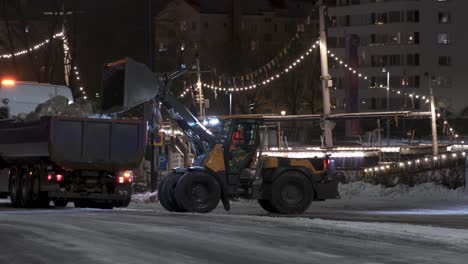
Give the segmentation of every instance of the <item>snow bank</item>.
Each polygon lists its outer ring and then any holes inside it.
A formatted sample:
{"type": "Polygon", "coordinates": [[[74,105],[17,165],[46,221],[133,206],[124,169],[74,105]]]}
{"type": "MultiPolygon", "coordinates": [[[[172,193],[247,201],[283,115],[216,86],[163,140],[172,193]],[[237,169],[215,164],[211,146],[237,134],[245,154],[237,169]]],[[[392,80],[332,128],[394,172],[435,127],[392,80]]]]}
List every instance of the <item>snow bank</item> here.
{"type": "Polygon", "coordinates": [[[394,187],[388,188],[381,185],[375,185],[363,182],[351,182],[353,183],[339,185],[339,192],[342,200],[354,200],[358,199],[367,200],[371,199],[394,200],[403,200],[407,201],[414,200],[435,200],[439,201],[448,200],[453,201],[468,200],[468,195],[464,192],[463,188],[452,190],[448,189],[443,186],[432,183],[426,183],[411,187],[404,185],[398,185],[394,187]]]}
{"type": "Polygon", "coordinates": [[[155,192],[149,192],[137,194],[132,195],[132,197],[131,201],[134,203],[157,203],[158,201],[157,195],[157,191],[155,192]]]}

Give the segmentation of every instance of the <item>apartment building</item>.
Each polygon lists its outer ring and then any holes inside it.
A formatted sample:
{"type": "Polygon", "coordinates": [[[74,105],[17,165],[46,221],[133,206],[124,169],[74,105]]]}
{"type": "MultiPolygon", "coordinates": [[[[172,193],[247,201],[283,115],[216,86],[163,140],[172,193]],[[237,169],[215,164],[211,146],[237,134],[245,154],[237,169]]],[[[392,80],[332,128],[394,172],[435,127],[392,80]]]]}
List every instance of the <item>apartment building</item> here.
{"type": "MultiPolygon", "coordinates": [[[[256,70],[269,62],[278,55],[295,35],[299,31],[304,40],[304,46],[310,47],[312,35],[317,35],[318,29],[317,20],[310,16],[314,13],[315,1],[304,0],[174,0],[168,2],[157,15],[154,20],[155,58],[155,70],[159,72],[166,72],[181,68],[186,68],[196,72],[197,57],[200,61],[200,68],[203,72],[202,77],[202,82],[209,82],[216,81],[215,85],[233,86],[232,76],[241,76],[256,70]]],[[[262,90],[260,95],[242,94],[233,94],[234,104],[244,109],[236,112],[245,112],[246,106],[256,104],[256,112],[267,113],[276,113],[287,108],[287,102],[274,99],[281,96],[283,87],[271,85],[269,89],[262,90]],[[257,101],[259,95],[262,101],[260,108],[257,101]]],[[[207,89],[204,96],[212,102],[221,102],[219,107],[226,109],[229,104],[227,95],[223,93],[215,93],[207,89]]],[[[183,76],[184,84],[178,83],[173,91],[179,91],[196,82],[196,74],[183,76]]],[[[223,113],[221,108],[210,112],[216,114],[223,113]]],[[[253,81],[250,75],[249,80],[243,79],[245,83],[253,81]]],[[[237,78],[236,85],[241,86],[241,81],[237,78]]],[[[193,90],[193,96],[197,97],[197,92],[193,90]]]]}
{"type": "Polygon", "coordinates": [[[468,105],[466,98],[468,96],[467,73],[466,67],[468,59],[468,36],[463,28],[468,24],[468,1],[459,0],[327,0],[329,21],[328,30],[329,49],[369,78],[358,78],[335,62],[331,63],[331,73],[335,81],[332,94],[335,111],[346,112],[352,108],[361,111],[379,111],[387,109],[387,71],[390,74],[389,110],[411,109],[428,110],[428,105],[421,97],[429,94],[429,84],[433,86],[438,108],[459,115],[468,105]],[[418,98],[409,96],[414,93],[422,96],[418,98]]]}

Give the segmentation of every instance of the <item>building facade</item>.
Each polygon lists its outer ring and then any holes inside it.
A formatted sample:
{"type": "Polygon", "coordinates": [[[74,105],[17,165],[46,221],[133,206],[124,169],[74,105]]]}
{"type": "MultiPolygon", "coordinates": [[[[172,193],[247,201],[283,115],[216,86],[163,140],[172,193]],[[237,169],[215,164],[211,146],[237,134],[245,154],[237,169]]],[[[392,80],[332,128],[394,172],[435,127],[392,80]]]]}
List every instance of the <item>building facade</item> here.
{"type": "MultiPolygon", "coordinates": [[[[232,76],[245,76],[268,62],[284,49],[286,44],[299,32],[302,42],[296,49],[301,50],[311,45],[311,36],[317,34],[318,29],[317,20],[310,16],[315,12],[313,1],[301,0],[256,0],[252,1],[214,0],[172,0],[158,14],[154,19],[155,59],[154,63],[156,72],[169,72],[183,67],[195,72],[198,58],[203,82],[212,83],[219,86],[247,85],[254,82],[252,75],[242,80],[233,78],[232,76]]],[[[276,96],[281,96],[281,87],[272,85],[270,89],[247,94],[233,94],[233,100],[240,113],[244,112],[253,106],[257,112],[266,113],[279,113],[280,109],[287,109],[287,103],[272,99],[276,96]]],[[[225,93],[215,93],[208,89],[204,89],[205,99],[209,99],[212,110],[207,113],[216,114],[227,113],[227,107],[229,100],[225,93]],[[215,101],[219,103],[219,107],[215,109],[215,101]]],[[[196,73],[184,77],[173,90],[178,91],[190,90],[189,96],[193,99],[197,99],[197,92],[191,85],[196,82],[196,73]]],[[[307,78],[297,78],[303,81],[307,78]]],[[[302,82],[303,86],[310,85],[302,82]]]]}
{"type": "Polygon", "coordinates": [[[468,45],[468,36],[462,28],[468,24],[468,1],[460,0],[327,0],[329,21],[328,30],[329,49],[350,65],[355,64],[357,71],[368,77],[367,80],[351,75],[333,60],[331,73],[334,77],[333,102],[335,110],[339,112],[349,111],[350,105],[357,104],[358,111],[379,111],[387,109],[387,72],[390,72],[389,110],[408,109],[427,110],[429,106],[422,97],[429,94],[429,84],[433,85],[437,108],[456,114],[461,113],[468,105],[465,98],[468,94],[465,65],[468,59],[468,54],[465,50],[468,45]],[[412,94],[421,96],[415,99],[412,94]],[[349,89],[358,91],[353,94],[349,89]],[[352,85],[358,80],[358,85],[352,85]]]}

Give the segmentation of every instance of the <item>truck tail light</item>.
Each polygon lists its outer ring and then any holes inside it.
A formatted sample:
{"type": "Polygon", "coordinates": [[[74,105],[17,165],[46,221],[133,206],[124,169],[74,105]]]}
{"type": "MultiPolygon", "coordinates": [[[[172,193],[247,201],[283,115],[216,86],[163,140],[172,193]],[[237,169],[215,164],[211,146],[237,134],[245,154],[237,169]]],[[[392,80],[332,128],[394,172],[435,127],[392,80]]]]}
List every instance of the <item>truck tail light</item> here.
{"type": "Polygon", "coordinates": [[[132,171],[121,171],[117,178],[118,183],[122,184],[127,182],[131,183],[133,180],[133,175],[132,171]]]}
{"type": "Polygon", "coordinates": [[[57,174],[56,177],[57,182],[61,182],[63,179],[63,175],[61,174],[57,174]]]}
{"type": "Polygon", "coordinates": [[[47,179],[49,181],[53,180],[52,179],[52,174],[48,174],[47,179]]]}

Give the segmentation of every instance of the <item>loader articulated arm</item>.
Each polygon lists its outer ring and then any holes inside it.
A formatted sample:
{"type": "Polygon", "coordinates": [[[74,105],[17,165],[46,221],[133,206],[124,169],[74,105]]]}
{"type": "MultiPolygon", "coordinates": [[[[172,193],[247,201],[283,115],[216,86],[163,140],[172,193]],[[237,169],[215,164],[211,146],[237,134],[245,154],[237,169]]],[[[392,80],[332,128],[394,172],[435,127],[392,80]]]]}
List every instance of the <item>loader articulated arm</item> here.
{"type": "MultiPolygon", "coordinates": [[[[104,112],[117,114],[139,106],[149,101],[160,102],[167,111],[182,130],[192,144],[195,152],[197,156],[208,153],[211,149],[219,140],[204,126],[198,120],[177,98],[173,96],[170,90],[172,80],[184,73],[180,71],[161,77],[156,76],[145,64],[138,63],[128,57],[127,59],[122,60],[107,64],[104,68],[103,76],[102,107],[104,112]]],[[[160,115],[157,111],[155,115],[160,115]]]]}

